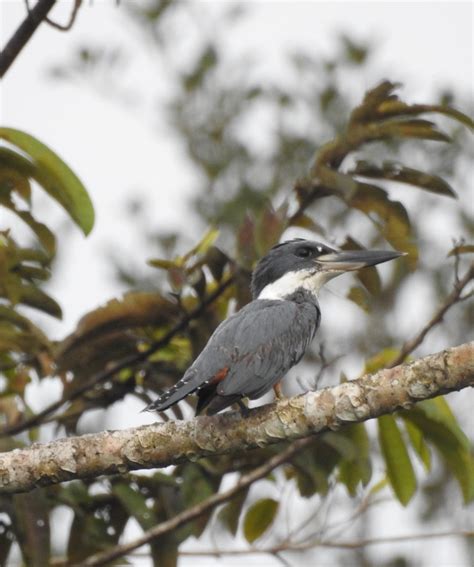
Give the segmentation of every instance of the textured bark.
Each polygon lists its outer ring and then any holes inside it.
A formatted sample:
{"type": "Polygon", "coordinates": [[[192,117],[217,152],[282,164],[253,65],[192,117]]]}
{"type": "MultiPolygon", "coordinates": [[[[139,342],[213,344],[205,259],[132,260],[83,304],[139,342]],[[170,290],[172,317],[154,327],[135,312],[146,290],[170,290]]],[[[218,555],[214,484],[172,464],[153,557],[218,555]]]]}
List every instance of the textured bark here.
{"type": "Polygon", "coordinates": [[[136,469],[163,467],[186,460],[193,460],[206,456],[234,452],[315,434],[329,429],[336,430],[346,424],[363,421],[393,412],[400,408],[408,409],[418,401],[474,385],[474,341],[420,359],[412,363],[385,370],[333,387],[276,402],[250,411],[245,419],[236,411],[210,417],[204,416],[187,421],[172,421],[118,431],[109,431],[72,438],[61,439],[47,444],[35,444],[28,448],[14,450],[0,455],[0,492],[20,492],[69,480],[108,474],[124,473],[136,469]]]}

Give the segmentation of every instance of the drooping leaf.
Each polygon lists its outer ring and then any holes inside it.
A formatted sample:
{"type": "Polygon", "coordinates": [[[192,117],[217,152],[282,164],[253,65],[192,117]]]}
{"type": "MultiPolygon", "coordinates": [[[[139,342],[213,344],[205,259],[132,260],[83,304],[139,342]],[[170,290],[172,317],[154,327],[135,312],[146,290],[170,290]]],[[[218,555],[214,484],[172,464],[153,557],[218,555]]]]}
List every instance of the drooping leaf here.
{"type": "MultiPolygon", "coordinates": [[[[371,266],[358,271],[356,274],[357,279],[361,282],[365,289],[372,295],[378,295],[381,291],[381,280],[378,271],[375,266],[371,266]]],[[[362,245],[351,237],[347,236],[344,242],[340,247],[343,250],[362,250],[364,249],[362,245]]]]}
{"type": "Polygon", "coordinates": [[[364,424],[353,424],[340,433],[350,440],[354,448],[354,454],[352,458],[343,459],[339,466],[339,480],[346,486],[348,491],[351,496],[355,496],[359,482],[365,487],[370,480],[372,472],[370,456],[370,442],[364,424]]]}
{"type": "Polygon", "coordinates": [[[365,177],[382,179],[416,186],[431,192],[456,198],[456,194],[450,185],[441,177],[404,166],[398,163],[388,161],[384,162],[381,167],[366,161],[358,161],[355,168],[349,173],[365,177]]]}
{"type": "Polygon", "coordinates": [[[258,221],[256,229],[256,240],[260,257],[267,253],[270,248],[278,242],[285,228],[286,223],[285,218],[281,215],[279,211],[275,211],[271,205],[269,205],[263,209],[262,213],[258,221]]]}
{"type": "Polygon", "coordinates": [[[411,445],[419,457],[424,466],[426,471],[431,471],[431,455],[430,450],[427,444],[424,439],[422,431],[412,422],[408,420],[405,420],[405,426],[411,445]]]}
{"type": "Polygon", "coordinates": [[[49,256],[54,257],[56,250],[56,238],[50,229],[43,223],[39,222],[27,211],[20,211],[13,209],[17,216],[23,220],[37,236],[41,244],[49,256]]]}
{"type": "Polygon", "coordinates": [[[252,543],[265,533],[273,523],[278,512],[279,502],[271,498],[257,500],[247,511],[244,519],[243,528],[244,536],[249,543],[252,543]]]}
{"type": "Polygon", "coordinates": [[[378,431],[379,441],[386,465],[387,473],[389,479],[396,496],[402,505],[406,506],[416,491],[416,479],[412,464],[404,441],[399,428],[395,419],[392,415],[386,415],[378,418],[378,431]]]}
{"type": "Polygon", "coordinates": [[[364,183],[356,183],[357,190],[349,197],[347,201],[349,205],[362,211],[379,224],[383,235],[396,250],[407,252],[409,264],[413,270],[416,265],[418,252],[412,236],[410,223],[407,212],[403,205],[397,201],[392,201],[388,196],[387,192],[376,186],[364,183]],[[378,218],[372,218],[374,214],[378,218]]]}
{"type": "Polygon", "coordinates": [[[49,507],[44,493],[40,488],[28,493],[14,495],[15,524],[18,531],[18,540],[25,564],[34,567],[44,567],[44,565],[49,565],[50,555],[50,538],[49,507]]]}
{"type": "Polygon", "coordinates": [[[27,203],[31,203],[31,186],[28,177],[14,168],[7,165],[3,165],[1,158],[0,161],[0,202],[6,199],[11,199],[11,191],[16,191],[21,198],[27,203]]]}
{"type": "Polygon", "coordinates": [[[416,104],[410,105],[402,101],[396,97],[381,102],[377,109],[377,117],[385,119],[397,116],[410,116],[431,113],[435,113],[445,115],[457,121],[471,129],[474,129],[474,123],[470,117],[456,109],[446,105],[430,105],[416,104]]]}
{"type": "MultiPolygon", "coordinates": [[[[201,466],[195,463],[187,463],[183,466],[182,475],[183,480],[182,489],[183,502],[187,508],[199,503],[214,494],[218,487],[221,479],[210,474],[201,466]]],[[[197,537],[201,535],[206,526],[211,514],[204,515],[197,519],[192,524],[192,533],[197,537]]]]}
{"type": "Polygon", "coordinates": [[[474,124],[471,118],[458,110],[446,105],[431,105],[415,104],[411,105],[401,101],[394,91],[401,85],[388,81],[384,81],[367,92],[362,103],[351,113],[350,124],[359,124],[374,121],[387,120],[395,117],[404,118],[411,116],[416,116],[421,114],[432,113],[442,114],[454,119],[470,128],[474,128],[474,124]]]}
{"type": "Polygon", "coordinates": [[[403,418],[412,422],[421,430],[425,439],[430,441],[441,455],[445,464],[456,478],[460,486],[466,504],[474,499],[474,460],[472,456],[469,440],[459,426],[445,399],[439,397],[434,399],[422,401],[412,410],[402,412],[403,418]]]}
{"type": "Polygon", "coordinates": [[[241,491],[228,503],[220,510],[218,517],[221,522],[234,537],[236,535],[243,506],[247,497],[248,489],[241,491]]]}
{"type": "Polygon", "coordinates": [[[451,138],[443,132],[437,129],[434,123],[426,120],[418,119],[410,119],[406,120],[396,120],[380,123],[375,131],[374,139],[385,139],[401,137],[402,138],[411,138],[428,140],[446,142],[450,142],[451,138]]]}
{"type": "Polygon", "coordinates": [[[59,319],[62,319],[62,312],[61,308],[57,302],[47,294],[37,287],[33,285],[23,284],[17,284],[15,292],[16,297],[13,301],[13,303],[21,303],[42,311],[59,319]]]}
{"type": "Polygon", "coordinates": [[[358,286],[352,286],[347,294],[347,298],[349,299],[357,305],[364,311],[367,313],[370,311],[370,305],[367,294],[362,287],[358,286]]]}
{"type": "Polygon", "coordinates": [[[88,193],[80,180],[64,161],[53,151],[34,137],[24,132],[10,128],[0,128],[0,137],[25,152],[32,161],[33,167],[31,174],[50,195],[61,204],[71,217],[86,235],[91,231],[94,223],[94,209],[88,193]]]}
{"type": "Polygon", "coordinates": [[[115,494],[129,515],[135,518],[140,526],[145,530],[149,529],[157,524],[157,518],[153,509],[146,505],[146,497],[137,490],[131,487],[129,483],[125,482],[118,482],[113,484],[112,489],[112,493],[115,494]]]}
{"type": "Polygon", "coordinates": [[[217,281],[221,280],[226,266],[230,261],[229,257],[219,248],[215,246],[211,246],[206,253],[204,260],[210,271],[213,277],[217,281]]]}

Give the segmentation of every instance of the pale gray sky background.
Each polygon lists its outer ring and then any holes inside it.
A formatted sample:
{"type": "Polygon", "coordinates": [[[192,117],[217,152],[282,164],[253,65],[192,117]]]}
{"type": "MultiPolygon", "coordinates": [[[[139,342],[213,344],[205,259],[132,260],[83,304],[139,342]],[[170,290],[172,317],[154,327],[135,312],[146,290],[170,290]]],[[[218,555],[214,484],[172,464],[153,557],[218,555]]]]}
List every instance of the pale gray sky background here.
{"type": "MultiPolygon", "coordinates": [[[[151,84],[166,99],[170,94],[160,61],[156,72],[150,73],[151,61],[139,38],[123,31],[128,22],[112,0],[95,0],[91,5],[85,0],[73,29],[65,34],[43,25],[11,68],[1,85],[0,120],[1,124],[28,131],[58,152],[83,180],[93,199],[97,215],[96,228],[87,240],[75,229],[70,229],[66,250],[60,248],[61,270],[51,286],[52,293],[64,308],[64,322],[53,326],[58,338],[71,331],[79,316],[124,290],[112,281],[102,262],[105,246],[116,241],[125,258],[133,255],[135,261],[145,263],[147,256],[136,258],[134,236],[116,228],[124,221],[123,204],[132,191],[147,195],[152,217],[157,226],[170,227],[185,224],[194,171],[183,165],[182,149],[164,120],[160,121],[152,110],[153,101],[147,97],[151,84]],[[100,93],[100,85],[51,81],[46,69],[66,58],[80,44],[121,41],[133,55],[133,65],[126,70],[122,82],[142,94],[135,109],[100,93]]],[[[375,82],[385,77],[405,83],[404,95],[410,100],[428,101],[438,87],[450,85],[456,90],[472,93],[473,69],[472,31],[473,27],[473,4],[468,2],[260,2],[247,2],[248,14],[234,28],[233,33],[222,39],[226,56],[230,58],[242,52],[258,53],[260,79],[287,80],[283,55],[292,47],[320,54],[331,53],[337,33],[346,31],[362,39],[370,38],[378,44],[373,65],[373,76],[367,84],[354,73],[354,91],[360,95],[375,82]]],[[[392,501],[382,510],[381,521],[376,532],[378,537],[408,532],[413,524],[413,509],[405,510],[392,501]]],[[[463,566],[455,540],[425,543],[423,558],[432,557],[432,565],[463,566]]],[[[0,0],[1,44],[11,35],[24,16],[24,0],[0,0]]],[[[183,565],[242,565],[242,558],[184,559],[183,565]]],[[[50,200],[41,199],[39,205],[46,208],[56,227],[65,226],[65,216],[50,200]]],[[[72,3],[63,0],[51,15],[56,19],[66,21],[72,3]]],[[[193,46],[193,36],[182,42],[177,58],[188,58],[193,46]]],[[[132,409],[129,416],[121,421],[121,426],[143,423],[144,419],[132,409]]],[[[244,561],[254,565],[277,565],[265,556],[256,556],[244,561]]],[[[219,15],[223,2],[205,2],[206,11],[219,15]]],[[[202,18],[196,8],[199,24],[212,31],[212,21],[202,18]]],[[[381,558],[392,555],[393,548],[379,548],[381,558]]],[[[331,565],[330,555],[322,554],[320,565],[331,565]]],[[[0,209],[0,229],[8,221],[0,209]]],[[[118,403],[113,420],[124,410],[118,403]]],[[[192,241],[199,228],[189,228],[192,241]]],[[[192,542],[186,545],[195,549],[201,544],[192,542]]],[[[266,488],[270,496],[274,487],[266,488]]]]}

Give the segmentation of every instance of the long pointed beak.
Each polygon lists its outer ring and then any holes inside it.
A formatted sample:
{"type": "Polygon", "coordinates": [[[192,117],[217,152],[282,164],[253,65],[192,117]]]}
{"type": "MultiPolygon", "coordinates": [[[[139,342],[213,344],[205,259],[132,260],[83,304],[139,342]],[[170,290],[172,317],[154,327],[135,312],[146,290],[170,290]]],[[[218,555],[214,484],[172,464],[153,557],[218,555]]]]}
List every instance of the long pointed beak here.
{"type": "Polygon", "coordinates": [[[389,261],[406,254],[394,251],[372,250],[355,250],[353,251],[338,251],[320,256],[314,260],[326,270],[331,271],[354,271],[366,267],[389,261]]]}

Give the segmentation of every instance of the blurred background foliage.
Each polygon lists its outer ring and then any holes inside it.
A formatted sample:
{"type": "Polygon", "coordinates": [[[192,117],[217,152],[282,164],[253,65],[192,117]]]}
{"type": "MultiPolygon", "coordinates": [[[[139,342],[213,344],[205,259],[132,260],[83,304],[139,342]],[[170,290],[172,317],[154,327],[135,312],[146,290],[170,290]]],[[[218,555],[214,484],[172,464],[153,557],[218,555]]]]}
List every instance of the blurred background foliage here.
{"type": "MultiPolygon", "coordinates": [[[[447,86],[429,105],[404,102],[401,87],[384,80],[370,90],[362,103],[354,97],[350,83],[367,81],[375,45],[342,34],[331,57],[299,52],[287,54],[288,80],[283,84],[259,80],[256,62],[247,57],[228,59],[219,41],[246,12],[235,6],[223,11],[218,29],[199,32],[193,53],[183,65],[173,28],[195,15],[196,4],[152,0],[121,5],[128,33],[137,33],[155,57],[165,62],[173,97],[157,111],[164,114],[183,148],[183,157],[193,169],[192,218],[166,233],[150,223],[146,204],[131,195],[128,205],[130,222],[120,232],[139,231],[151,259],[152,273],[133,258],[104,257],[130,292],[83,316],[76,329],[61,341],[54,341],[30,319],[27,306],[59,318],[62,308],[44,291],[56,252],[56,236],[34,212],[30,193],[41,188],[58,202],[87,235],[93,224],[93,209],[82,182],[54,152],[23,131],[0,129],[0,202],[31,228],[34,239],[28,248],[17,244],[13,228],[2,227],[0,238],[0,419],[3,429],[0,448],[5,451],[38,439],[47,422],[55,424],[54,435],[81,433],[80,418],[134,396],[144,404],[178,380],[219,322],[232,310],[250,301],[248,286],[253,263],[284,236],[301,235],[342,247],[394,247],[408,256],[379,272],[373,267],[322,296],[323,325],[305,363],[293,372],[285,387],[288,395],[355,377],[361,372],[378,370],[394,361],[403,343],[419,331],[468,263],[473,233],[470,167],[474,152],[470,137],[472,102],[447,86]],[[35,415],[24,399],[29,385],[52,375],[61,378],[63,403],[35,415]],[[199,230],[203,236],[194,246],[188,244],[199,230]],[[121,370],[109,374],[116,362],[121,370]]],[[[377,504],[395,498],[405,507],[417,493],[415,516],[422,525],[436,526],[441,516],[454,530],[463,526],[463,514],[450,514],[453,508],[474,498],[474,474],[470,443],[444,398],[420,403],[415,409],[324,435],[273,475],[218,510],[151,544],[149,554],[154,565],[175,566],[181,544],[193,535],[224,549],[232,538],[241,543],[298,545],[351,535],[360,539],[376,535],[377,504]]],[[[277,446],[241,454],[185,463],[169,471],[76,482],[0,499],[0,564],[6,565],[15,541],[26,565],[76,564],[89,555],[117,543],[125,530],[147,529],[202,500],[281,449],[277,446]],[[60,543],[52,535],[52,517],[73,518],[60,543]]],[[[121,69],[134,63],[119,45],[101,45],[98,38],[96,45],[84,45],[50,68],[49,76],[62,81],[83,81],[127,105],[130,94],[121,82],[121,69]]],[[[472,304],[465,303],[435,331],[427,349],[431,352],[472,339],[472,304]]],[[[369,549],[329,551],[333,564],[382,565],[369,549]]],[[[192,399],[156,419],[190,417],[192,399]]],[[[408,553],[400,551],[387,560],[387,565],[415,565],[408,553]]],[[[469,407],[458,400],[456,414],[465,428],[469,407]]],[[[164,200],[173,186],[159,186],[164,200]]]]}

